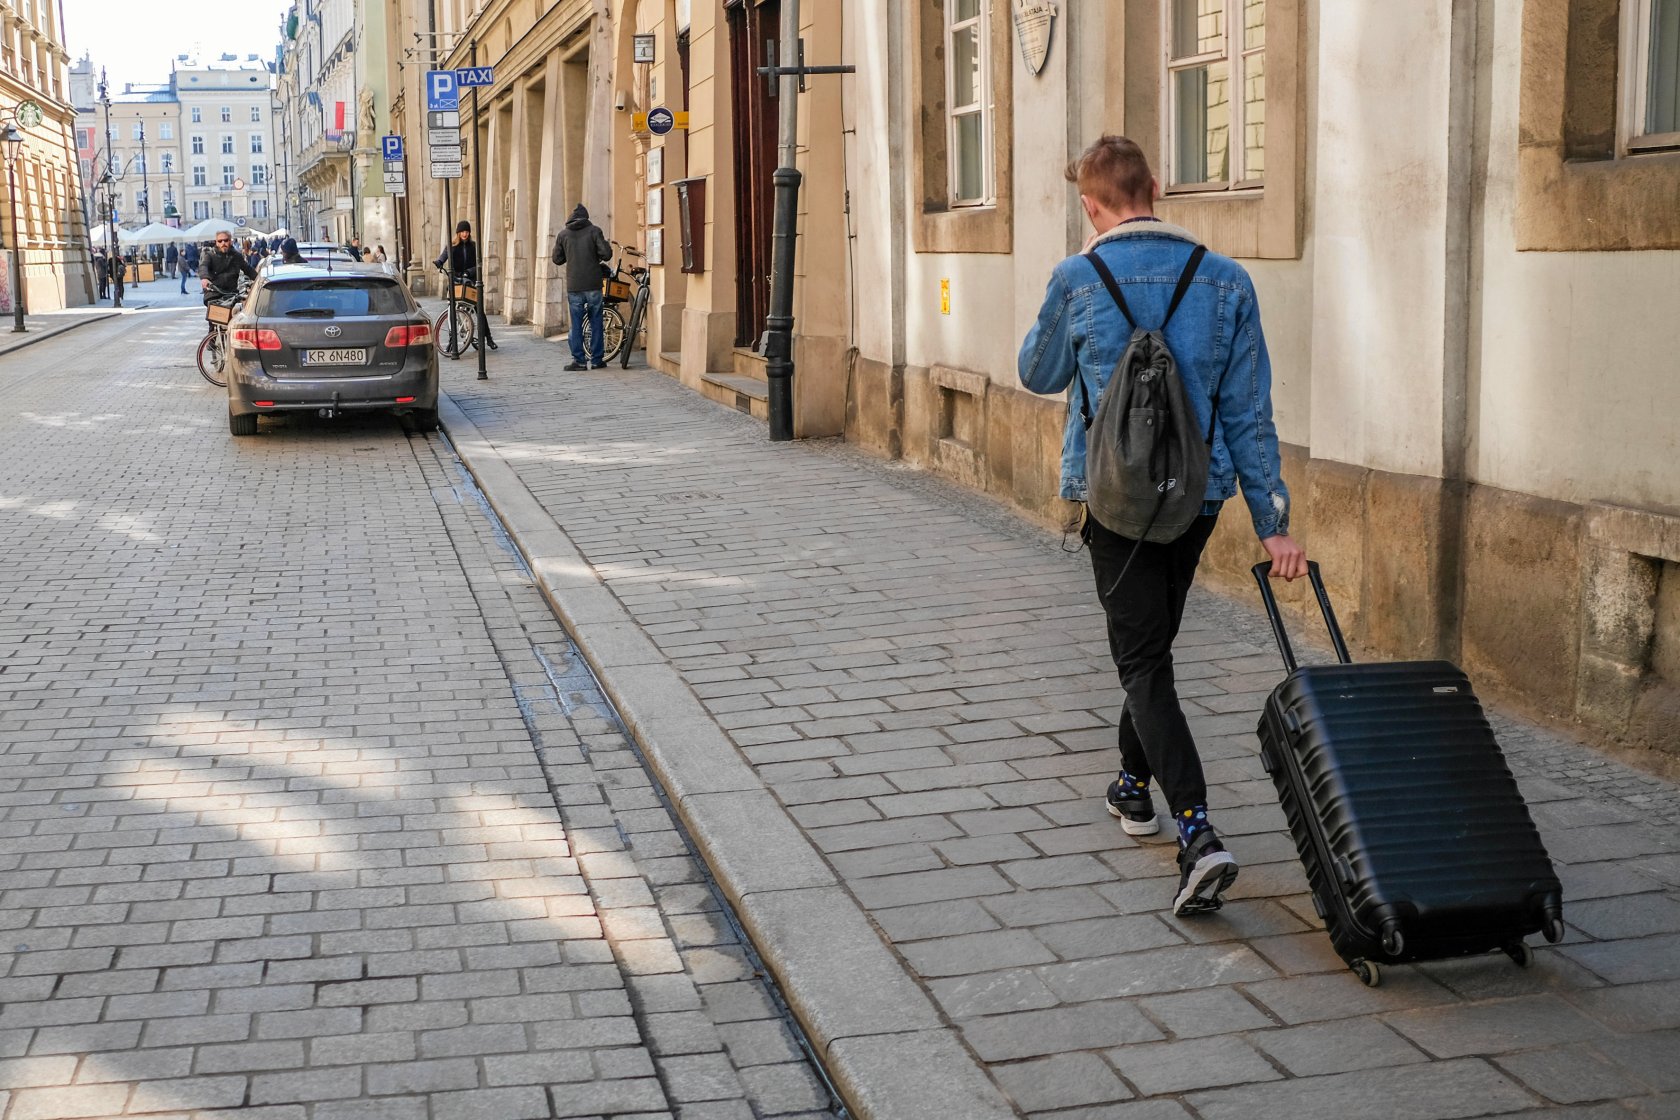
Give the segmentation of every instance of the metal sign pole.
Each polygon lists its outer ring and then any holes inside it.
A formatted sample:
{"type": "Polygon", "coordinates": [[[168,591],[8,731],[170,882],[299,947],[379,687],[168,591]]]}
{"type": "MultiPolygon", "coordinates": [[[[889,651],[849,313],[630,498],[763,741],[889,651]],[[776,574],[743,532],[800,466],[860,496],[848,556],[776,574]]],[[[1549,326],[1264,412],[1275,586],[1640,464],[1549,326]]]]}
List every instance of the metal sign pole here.
{"type": "MultiPolygon", "coordinates": [[[[477,380],[488,380],[486,365],[488,326],[484,305],[488,284],[488,261],[486,233],[483,220],[481,183],[482,175],[480,149],[479,86],[475,83],[472,88],[473,182],[478,271],[478,298],[475,302],[478,317],[477,380]]],[[[469,44],[470,66],[477,67],[477,44],[474,38],[469,44]]]]}
{"type": "Polygon", "coordinates": [[[449,323],[450,334],[448,348],[448,352],[452,359],[458,359],[459,349],[454,300],[455,294],[454,288],[455,278],[453,271],[453,261],[447,258],[452,255],[453,247],[453,226],[450,180],[446,178],[444,182],[444,205],[446,217],[444,227],[449,240],[446,244],[446,251],[444,293],[446,313],[449,323]]]}

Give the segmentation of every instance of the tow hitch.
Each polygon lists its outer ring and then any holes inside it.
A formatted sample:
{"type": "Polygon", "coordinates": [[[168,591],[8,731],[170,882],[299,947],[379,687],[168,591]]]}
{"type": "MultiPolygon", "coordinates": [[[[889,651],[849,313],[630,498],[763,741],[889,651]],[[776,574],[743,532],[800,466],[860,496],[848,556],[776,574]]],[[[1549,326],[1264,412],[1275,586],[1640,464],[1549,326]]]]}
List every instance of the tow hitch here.
{"type": "Polygon", "coordinates": [[[334,391],[331,405],[322,408],[318,410],[318,415],[324,419],[334,419],[338,417],[341,411],[339,406],[340,400],[340,392],[334,391]]]}

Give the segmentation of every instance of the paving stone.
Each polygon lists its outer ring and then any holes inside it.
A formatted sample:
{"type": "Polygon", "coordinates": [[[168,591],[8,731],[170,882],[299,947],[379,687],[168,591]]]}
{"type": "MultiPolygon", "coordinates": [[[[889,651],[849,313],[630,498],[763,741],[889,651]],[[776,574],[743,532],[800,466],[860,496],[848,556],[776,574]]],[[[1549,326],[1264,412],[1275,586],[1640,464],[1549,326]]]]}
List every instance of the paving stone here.
{"type": "Polygon", "coordinates": [[[1484,1003],[1435,1008],[1387,1015],[1386,1023],[1431,1054],[1445,1058],[1506,1053],[1515,1050],[1595,1038],[1602,1034],[1600,1027],[1569,1004],[1555,995],[1538,995],[1484,1003]]]}
{"type": "Polygon", "coordinates": [[[1616,940],[1647,937],[1651,935],[1680,933],[1680,902],[1662,893],[1644,893],[1611,898],[1577,901],[1571,900],[1565,914],[1568,924],[1598,940],[1616,940]]]}
{"type": "Polygon", "coordinates": [[[1544,1098],[1567,1104],[1572,1104],[1644,1095],[1648,1090],[1645,1082],[1632,1076],[1627,1070],[1582,1045],[1575,1045],[1513,1054],[1497,1059],[1495,1065],[1544,1098]]]}
{"type": "Polygon", "coordinates": [[[1624,1033],[1664,1030],[1680,1026],[1680,981],[1660,981],[1656,982],[1628,984],[1600,990],[1570,993],[1568,997],[1575,1006],[1613,1031],[1624,1033]]]}
{"type": "Polygon", "coordinates": [[[1340,1020],[1336,1022],[1257,1032],[1247,1036],[1250,1041],[1293,1075],[1304,1077],[1415,1063],[1428,1060],[1425,1054],[1381,1023],[1370,1020],[1340,1020]]]}
{"type": "Polygon", "coordinates": [[[1134,1095],[1096,1054],[1078,1053],[995,1066],[994,1074],[1005,1091],[1023,1111],[1032,1112],[1125,1100],[1134,1095]]]}
{"type": "Polygon", "coordinates": [[[922,977],[933,978],[999,970],[1055,961],[1055,955],[1026,931],[1010,930],[961,935],[932,941],[901,944],[900,951],[922,977]]]}
{"type": "Polygon", "coordinates": [[[1441,1120],[1515,1112],[1535,1103],[1531,1096],[1486,1063],[1475,1059],[1458,1060],[1295,1079],[1263,1085],[1192,1093],[1185,1099],[1204,1120],[1246,1120],[1258,1116],[1286,1115],[1295,1120],[1441,1120]]]}
{"type": "Polygon", "coordinates": [[[1279,1079],[1283,1076],[1243,1038],[1223,1037],[1127,1046],[1107,1052],[1108,1061],[1144,1096],[1153,1096],[1232,1084],[1252,1084],[1279,1079]]]}
{"type": "Polygon", "coordinates": [[[1151,997],[1141,1000],[1139,1005],[1146,1015],[1176,1038],[1184,1039],[1204,1037],[1271,1027],[1273,1021],[1233,989],[1215,988],[1151,997]]]}
{"type": "Polygon", "coordinates": [[[973,1019],[962,1023],[963,1036],[984,1061],[992,1062],[1158,1040],[1164,1036],[1130,1003],[1119,1001],[1101,1001],[973,1019]]]}

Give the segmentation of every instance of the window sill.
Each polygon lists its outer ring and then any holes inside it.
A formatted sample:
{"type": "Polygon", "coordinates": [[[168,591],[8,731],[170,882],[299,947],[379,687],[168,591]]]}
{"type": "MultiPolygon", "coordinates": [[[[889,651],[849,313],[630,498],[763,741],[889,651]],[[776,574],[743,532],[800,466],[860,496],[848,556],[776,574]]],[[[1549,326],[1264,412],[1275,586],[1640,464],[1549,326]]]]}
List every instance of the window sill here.
{"type": "Polygon", "coordinates": [[[914,250],[919,253],[985,253],[1006,254],[1012,252],[1012,231],[1008,206],[995,203],[990,205],[954,207],[947,209],[926,209],[914,216],[914,250]]]}

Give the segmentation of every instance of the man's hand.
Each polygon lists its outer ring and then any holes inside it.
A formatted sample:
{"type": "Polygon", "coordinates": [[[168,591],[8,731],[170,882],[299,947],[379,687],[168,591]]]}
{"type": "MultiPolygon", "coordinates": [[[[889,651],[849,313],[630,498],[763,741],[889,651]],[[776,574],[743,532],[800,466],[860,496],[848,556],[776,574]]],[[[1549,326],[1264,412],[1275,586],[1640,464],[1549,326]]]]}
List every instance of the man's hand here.
{"type": "Polygon", "coordinates": [[[1307,574],[1307,557],[1304,549],[1287,534],[1282,534],[1263,539],[1261,543],[1270,557],[1272,565],[1271,577],[1291,581],[1307,574]]]}
{"type": "Polygon", "coordinates": [[[210,287],[209,279],[201,277],[201,290],[208,291],[210,287]]]}

